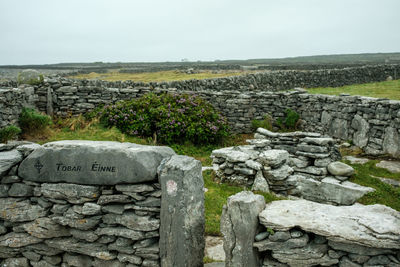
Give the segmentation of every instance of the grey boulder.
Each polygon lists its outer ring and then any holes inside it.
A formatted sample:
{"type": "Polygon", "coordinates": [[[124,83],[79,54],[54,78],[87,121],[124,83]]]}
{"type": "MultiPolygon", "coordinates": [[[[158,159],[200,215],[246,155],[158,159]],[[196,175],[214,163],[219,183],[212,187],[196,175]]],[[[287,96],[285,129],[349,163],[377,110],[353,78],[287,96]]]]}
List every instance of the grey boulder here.
{"type": "Polygon", "coordinates": [[[328,171],[333,175],[338,176],[350,176],[354,174],[354,169],[350,166],[344,163],[340,162],[331,162],[327,167],[328,171]]]}
{"type": "Polygon", "coordinates": [[[10,151],[0,152],[0,177],[1,177],[7,173],[12,167],[21,161],[22,161],[22,154],[16,150],[12,150],[10,151]]]}
{"type": "Polygon", "coordinates": [[[400,213],[386,206],[377,204],[367,206],[359,204],[355,204],[351,206],[334,206],[312,202],[305,200],[283,200],[269,203],[259,216],[260,221],[265,227],[280,231],[286,231],[298,226],[305,231],[314,233],[325,237],[331,241],[381,248],[396,249],[400,249],[399,235],[400,237],[400,213]]]}
{"type": "Polygon", "coordinates": [[[155,180],[157,168],[160,164],[163,158],[168,158],[176,153],[170,148],[161,146],[147,146],[129,143],[125,143],[101,141],[89,141],[71,140],[69,141],[60,141],[48,143],[37,149],[28,156],[21,164],[18,170],[19,176],[27,180],[39,182],[63,182],[85,184],[95,184],[110,185],[122,183],[137,183],[155,180]]]}

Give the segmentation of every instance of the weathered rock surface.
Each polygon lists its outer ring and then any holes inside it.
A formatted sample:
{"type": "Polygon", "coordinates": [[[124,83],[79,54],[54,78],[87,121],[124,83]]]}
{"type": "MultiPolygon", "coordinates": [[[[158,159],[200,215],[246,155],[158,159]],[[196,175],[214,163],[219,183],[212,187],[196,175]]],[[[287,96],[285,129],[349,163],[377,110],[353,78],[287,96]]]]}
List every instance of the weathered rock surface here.
{"type": "Polygon", "coordinates": [[[226,258],[226,266],[259,266],[259,259],[258,252],[253,248],[253,244],[259,222],[257,217],[261,210],[263,210],[265,206],[265,199],[260,195],[255,195],[251,192],[247,191],[243,191],[233,196],[229,197],[226,205],[224,206],[221,218],[221,229],[224,239],[224,247],[226,258]]]}
{"type": "Polygon", "coordinates": [[[204,248],[204,192],[203,194],[204,183],[202,175],[201,162],[185,156],[173,156],[163,161],[158,170],[162,192],[161,203],[161,218],[162,223],[160,227],[160,257],[162,266],[203,266],[204,248]]]}
{"type": "Polygon", "coordinates": [[[366,187],[353,183],[347,181],[340,183],[339,180],[329,177],[323,179],[319,181],[312,179],[308,179],[302,176],[296,175],[298,176],[290,176],[296,178],[296,188],[291,192],[295,195],[297,195],[309,200],[325,203],[334,203],[340,205],[352,205],[360,198],[364,195],[370,192],[374,192],[374,188],[366,187]]]}
{"type": "Polygon", "coordinates": [[[5,235],[1,236],[0,237],[0,246],[15,248],[23,247],[29,245],[39,243],[43,240],[25,233],[21,233],[11,232],[5,235]]]}
{"type": "Polygon", "coordinates": [[[99,141],[60,141],[48,143],[32,152],[21,164],[18,171],[21,177],[27,180],[42,182],[61,182],[85,184],[98,184],[109,185],[121,183],[137,183],[145,181],[151,181],[155,179],[157,168],[162,160],[175,154],[171,148],[158,146],[146,146],[130,143],[126,143],[99,141]]]}
{"type": "Polygon", "coordinates": [[[400,162],[396,161],[387,161],[383,160],[376,164],[377,167],[383,168],[388,170],[389,172],[394,173],[400,173],[400,162]]]}
{"type": "Polygon", "coordinates": [[[350,161],[351,164],[364,164],[368,162],[370,160],[366,158],[360,158],[352,156],[345,156],[344,159],[350,161]]]}
{"type": "Polygon", "coordinates": [[[282,200],[269,203],[259,216],[260,221],[264,226],[279,230],[288,230],[294,227],[299,227],[303,230],[321,235],[332,241],[374,247],[393,249],[400,249],[400,213],[388,207],[379,204],[367,206],[356,204],[352,206],[334,206],[317,203],[305,200],[282,200]]]}
{"type": "Polygon", "coordinates": [[[68,229],[56,223],[49,218],[39,218],[34,221],[23,225],[24,230],[31,235],[36,237],[45,239],[48,238],[67,236],[71,235],[68,229]]]}
{"type": "Polygon", "coordinates": [[[350,166],[344,163],[340,162],[331,162],[327,167],[328,171],[333,175],[338,176],[351,176],[353,173],[354,175],[354,169],[350,166]]]}
{"type": "Polygon", "coordinates": [[[272,149],[273,150],[268,150],[261,153],[260,154],[259,156],[262,162],[269,166],[276,168],[287,162],[289,159],[289,154],[286,150],[282,150],[272,149]]]}
{"type": "Polygon", "coordinates": [[[0,218],[7,221],[15,222],[19,222],[32,221],[38,218],[46,215],[47,213],[45,209],[38,205],[32,205],[29,200],[17,201],[13,199],[9,198],[0,198],[0,218]]]}
{"type": "Polygon", "coordinates": [[[116,258],[115,254],[107,250],[107,246],[101,244],[95,243],[90,243],[82,242],[82,240],[78,240],[74,238],[61,238],[57,239],[49,239],[44,242],[50,247],[58,249],[63,251],[70,252],[78,253],[94,257],[105,260],[111,260],[116,258]]]}
{"type": "Polygon", "coordinates": [[[17,151],[19,150],[12,150],[10,151],[1,151],[0,154],[0,177],[1,177],[9,171],[14,165],[18,163],[22,160],[22,156],[20,152],[17,151]]]}
{"type": "Polygon", "coordinates": [[[100,194],[98,187],[94,186],[90,186],[74,184],[68,184],[62,183],[58,184],[48,183],[44,183],[41,187],[41,193],[46,197],[54,199],[61,199],[66,200],[71,203],[78,204],[94,200],[98,198],[100,194]]]}

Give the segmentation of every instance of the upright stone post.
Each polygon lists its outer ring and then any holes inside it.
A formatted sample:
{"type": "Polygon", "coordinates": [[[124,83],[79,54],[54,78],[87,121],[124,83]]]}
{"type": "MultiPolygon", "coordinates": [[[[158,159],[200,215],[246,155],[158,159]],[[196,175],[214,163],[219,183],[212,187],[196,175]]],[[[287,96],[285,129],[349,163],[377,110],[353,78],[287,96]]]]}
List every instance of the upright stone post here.
{"type": "Polygon", "coordinates": [[[190,157],[184,156],[173,156],[163,161],[158,170],[160,183],[162,188],[161,207],[160,248],[161,266],[166,267],[192,267],[203,266],[204,248],[204,230],[205,226],[204,209],[204,194],[203,190],[204,184],[202,174],[202,167],[200,162],[190,157]]]}
{"type": "Polygon", "coordinates": [[[265,207],[265,201],[264,197],[260,195],[256,195],[249,191],[243,191],[228,198],[227,204],[223,208],[221,219],[221,230],[224,240],[224,249],[226,256],[225,267],[241,267],[260,266],[259,258],[257,250],[253,246],[254,239],[259,225],[258,215],[265,207]]]}

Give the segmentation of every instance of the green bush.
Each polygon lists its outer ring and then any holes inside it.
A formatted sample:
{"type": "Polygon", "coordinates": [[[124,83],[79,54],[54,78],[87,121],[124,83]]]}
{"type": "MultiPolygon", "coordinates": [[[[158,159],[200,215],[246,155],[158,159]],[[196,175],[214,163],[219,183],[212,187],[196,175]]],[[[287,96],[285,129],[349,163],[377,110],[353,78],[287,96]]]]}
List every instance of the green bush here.
{"type": "Polygon", "coordinates": [[[14,139],[21,133],[21,129],[19,127],[12,125],[11,125],[1,129],[0,130],[0,143],[6,143],[10,140],[14,139]]]}
{"type": "Polygon", "coordinates": [[[252,129],[255,130],[260,127],[272,131],[273,127],[273,118],[269,115],[267,114],[264,118],[263,120],[252,120],[251,125],[252,125],[252,129]]]}
{"type": "Polygon", "coordinates": [[[295,129],[297,128],[297,124],[300,118],[300,115],[296,112],[290,109],[287,109],[286,112],[286,116],[284,120],[284,123],[287,128],[291,129],[295,129]]]}
{"type": "Polygon", "coordinates": [[[30,108],[23,108],[19,118],[19,124],[21,128],[23,133],[36,133],[42,130],[43,130],[52,123],[50,116],[42,114],[35,110],[30,108]]]}
{"type": "Polygon", "coordinates": [[[99,113],[101,123],[109,127],[115,126],[123,132],[130,135],[146,137],[156,137],[158,141],[165,144],[180,143],[187,141],[197,144],[217,143],[224,137],[229,135],[228,125],[225,118],[218,114],[210,104],[198,97],[186,94],[163,94],[157,95],[153,93],[149,93],[140,98],[126,101],[122,101],[112,105],[105,106],[102,112],[99,113]]]}
{"type": "Polygon", "coordinates": [[[285,117],[283,118],[278,118],[275,122],[275,124],[280,130],[285,131],[292,131],[297,130],[299,121],[300,119],[300,115],[296,112],[290,109],[287,109],[285,112],[285,117]]]}

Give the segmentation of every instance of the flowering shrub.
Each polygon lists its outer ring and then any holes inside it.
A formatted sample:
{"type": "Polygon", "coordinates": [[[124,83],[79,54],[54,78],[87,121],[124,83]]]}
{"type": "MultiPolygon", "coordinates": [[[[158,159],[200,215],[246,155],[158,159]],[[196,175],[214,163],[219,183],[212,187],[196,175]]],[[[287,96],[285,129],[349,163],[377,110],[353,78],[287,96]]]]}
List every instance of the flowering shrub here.
{"type": "Polygon", "coordinates": [[[220,141],[223,137],[228,136],[228,126],[225,118],[218,114],[210,104],[198,97],[192,95],[166,94],[157,95],[152,93],[148,93],[140,98],[127,101],[122,101],[112,105],[105,106],[103,110],[99,113],[101,122],[105,125],[110,127],[115,126],[123,132],[131,135],[147,137],[157,136],[158,141],[165,144],[178,143],[186,141],[190,141],[196,144],[213,143],[220,141]]]}

